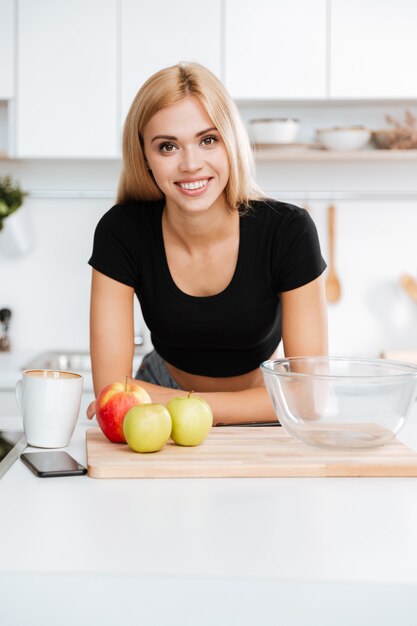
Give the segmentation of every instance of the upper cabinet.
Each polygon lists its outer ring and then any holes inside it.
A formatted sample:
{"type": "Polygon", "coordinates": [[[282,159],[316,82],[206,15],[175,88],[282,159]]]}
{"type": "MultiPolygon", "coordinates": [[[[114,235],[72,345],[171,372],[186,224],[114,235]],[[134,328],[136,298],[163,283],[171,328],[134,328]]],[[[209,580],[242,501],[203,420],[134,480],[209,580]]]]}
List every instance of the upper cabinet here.
{"type": "Polygon", "coordinates": [[[14,0],[0,0],[0,23],[1,27],[0,34],[0,100],[11,100],[14,96],[14,0]]]}
{"type": "Polygon", "coordinates": [[[17,19],[18,44],[17,63],[17,86],[15,152],[17,157],[110,157],[116,155],[118,139],[117,98],[117,30],[118,0],[53,0],[19,0],[17,19]]]}
{"type": "Polygon", "coordinates": [[[151,0],[0,0],[0,100],[13,100],[12,112],[13,128],[8,129],[14,156],[21,158],[120,158],[122,126],[135,95],[146,79],[157,70],[180,61],[198,61],[220,76],[234,99],[252,101],[355,99],[417,99],[417,83],[414,79],[417,50],[417,0],[243,0],[151,0]]]}
{"type": "Polygon", "coordinates": [[[244,100],[287,99],[321,99],[326,97],[326,0],[225,0],[225,75],[226,85],[233,98],[244,100]]]}
{"type": "Polygon", "coordinates": [[[417,95],[416,67],[417,51],[417,2],[413,0],[331,0],[331,47],[330,51],[331,67],[330,85],[332,98],[382,99],[415,99],[417,95]]]}
{"type": "Polygon", "coordinates": [[[141,86],[150,75],[164,67],[183,61],[196,61],[202,63],[221,78],[221,10],[222,0],[177,0],[169,2],[165,0],[153,0],[149,2],[142,0],[121,0],[121,92],[122,96],[121,107],[121,117],[123,122],[135,95],[141,86]]]}

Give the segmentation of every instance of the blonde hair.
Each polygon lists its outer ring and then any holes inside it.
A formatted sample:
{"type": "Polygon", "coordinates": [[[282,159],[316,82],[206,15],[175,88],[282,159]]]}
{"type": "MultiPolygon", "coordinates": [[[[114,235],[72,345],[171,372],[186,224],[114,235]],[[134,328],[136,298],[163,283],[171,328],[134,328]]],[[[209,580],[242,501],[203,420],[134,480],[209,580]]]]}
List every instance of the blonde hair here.
{"type": "Polygon", "coordinates": [[[118,188],[117,203],[123,203],[130,200],[156,200],[164,197],[147,167],[143,141],[144,129],[152,117],[163,108],[177,103],[187,96],[195,96],[198,100],[217,129],[225,145],[228,156],[230,171],[229,179],[225,188],[226,205],[231,209],[245,210],[251,201],[265,196],[254,181],[254,164],[248,137],[236,105],[218,78],[205,67],[197,63],[180,63],[173,66],[162,69],[150,77],[142,86],[133,101],[125,122],[123,134],[123,166],[118,188]]]}

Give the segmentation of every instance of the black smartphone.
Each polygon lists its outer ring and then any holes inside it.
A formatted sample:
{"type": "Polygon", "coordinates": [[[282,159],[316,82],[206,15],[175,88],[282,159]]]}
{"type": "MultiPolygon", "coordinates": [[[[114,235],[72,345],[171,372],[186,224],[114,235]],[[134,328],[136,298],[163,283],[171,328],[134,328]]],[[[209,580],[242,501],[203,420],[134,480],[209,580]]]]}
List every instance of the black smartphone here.
{"type": "Polygon", "coordinates": [[[45,452],[28,452],[20,455],[20,459],[39,477],[52,477],[67,476],[82,475],[87,473],[87,469],[79,463],[65,451],[49,451],[45,452]]]}

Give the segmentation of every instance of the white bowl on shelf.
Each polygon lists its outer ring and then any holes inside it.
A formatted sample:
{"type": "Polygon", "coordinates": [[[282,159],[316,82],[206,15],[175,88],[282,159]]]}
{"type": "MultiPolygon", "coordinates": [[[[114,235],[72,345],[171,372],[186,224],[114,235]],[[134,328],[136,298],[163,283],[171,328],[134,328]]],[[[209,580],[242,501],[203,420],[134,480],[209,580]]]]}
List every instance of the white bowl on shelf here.
{"type": "Polygon", "coordinates": [[[299,120],[294,118],[268,118],[266,119],[256,119],[250,120],[252,135],[254,143],[259,144],[293,144],[298,134],[299,126],[299,120]]]}
{"type": "Polygon", "coordinates": [[[326,129],[318,129],[316,132],[319,143],[325,148],[329,150],[342,151],[354,151],[359,150],[365,147],[369,141],[372,133],[366,128],[362,126],[351,126],[349,127],[337,127],[326,129]]]}

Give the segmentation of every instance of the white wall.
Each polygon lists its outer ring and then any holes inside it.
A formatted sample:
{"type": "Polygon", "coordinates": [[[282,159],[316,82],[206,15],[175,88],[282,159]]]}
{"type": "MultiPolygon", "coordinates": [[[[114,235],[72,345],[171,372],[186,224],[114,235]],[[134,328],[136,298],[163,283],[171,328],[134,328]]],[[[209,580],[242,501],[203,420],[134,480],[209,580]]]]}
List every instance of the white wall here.
{"type": "MultiPolygon", "coordinates": [[[[10,172],[24,187],[40,194],[46,191],[60,190],[55,195],[75,193],[79,190],[90,190],[91,194],[109,196],[102,199],[42,198],[30,197],[25,200],[34,231],[35,243],[34,249],[24,256],[10,256],[5,254],[0,236],[0,306],[7,306],[13,310],[11,333],[14,349],[35,352],[50,349],[84,349],[88,347],[89,321],[89,298],[91,269],[87,262],[91,254],[94,229],[102,214],[112,206],[121,163],[114,161],[93,162],[89,161],[34,161],[28,162],[0,162],[0,176],[10,172]]],[[[143,331],[143,320],[136,306],[136,329],[138,333],[143,331]]]]}
{"type": "Polygon", "coordinates": [[[417,230],[417,191],[413,200],[395,199],[395,191],[415,191],[417,163],[303,163],[285,164],[279,162],[264,164],[258,168],[258,181],[275,197],[285,198],[285,191],[319,191],[328,192],[329,201],[308,201],[308,205],[319,232],[323,255],[327,260],[328,248],[327,208],[332,199],[332,192],[345,191],[359,193],[356,201],[335,201],[336,211],[336,269],[342,284],[342,296],[339,302],[328,305],[330,352],[339,355],[377,356],[381,351],[390,350],[417,349],[417,304],[400,288],[399,277],[403,272],[417,276],[416,234],[417,230]],[[382,200],[369,200],[366,195],[370,190],[382,195],[382,200]],[[384,199],[384,190],[389,198],[394,191],[394,199],[384,199]]]}
{"type": "MultiPolygon", "coordinates": [[[[25,203],[31,214],[37,243],[32,252],[20,258],[2,255],[0,235],[0,306],[9,306],[14,312],[11,328],[14,349],[40,351],[47,349],[84,348],[88,347],[88,321],[90,268],[87,263],[91,250],[94,228],[99,218],[112,204],[120,168],[119,161],[40,161],[0,162],[0,176],[9,173],[21,181],[24,188],[32,190],[87,190],[109,196],[101,199],[80,199],[28,198],[25,203]]],[[[417,306],[399,287],[399,275],[404,272],[417,275],[416,235],[417,231],[417,201],[370,201],[363,199],[353,202],[336,202],[336,267],[342,283],[342,299],[336,305],[329,305],[330,348],[333,354],[374,355],[385,349],[417,348],[417,306]]],[[[258,178],[264,189],[276,197],[286,200],[285,192],[372,190],[378,191],[415,190],[417,163],[276,163],[258,165],[258,178]]],[[[327,254],[327,201],[309,201],[310,212],[317,225],[325,258],[327,254]]],[[[136,314],[138,331],[143,323],[137,308],[136,314]]]]}

